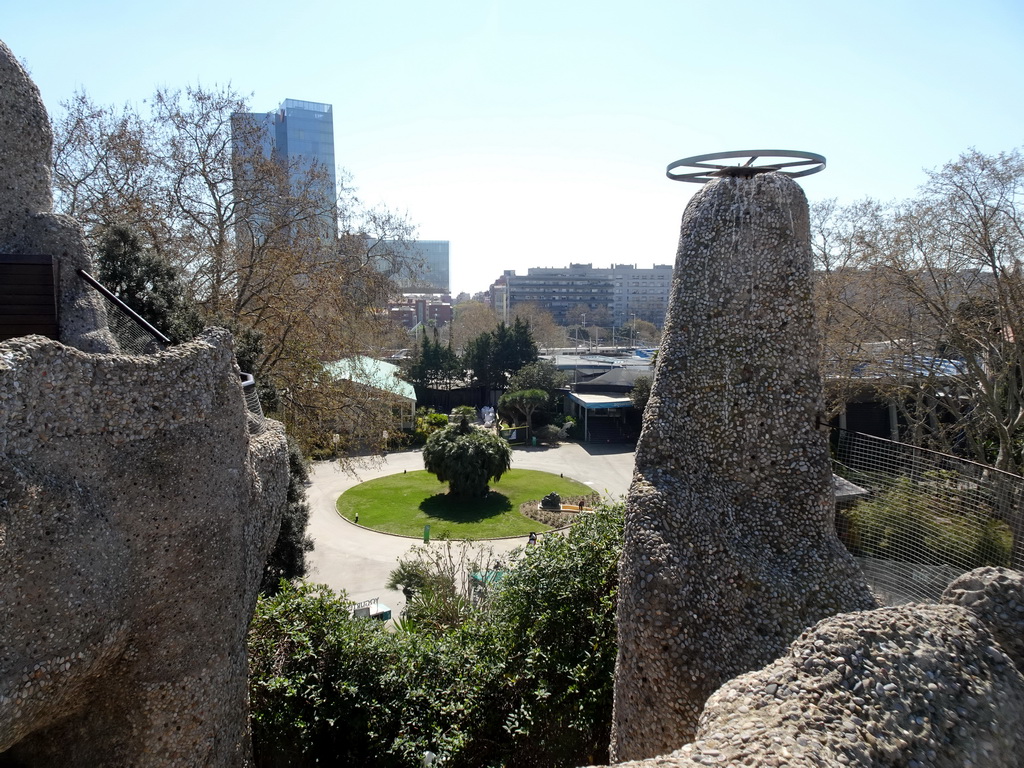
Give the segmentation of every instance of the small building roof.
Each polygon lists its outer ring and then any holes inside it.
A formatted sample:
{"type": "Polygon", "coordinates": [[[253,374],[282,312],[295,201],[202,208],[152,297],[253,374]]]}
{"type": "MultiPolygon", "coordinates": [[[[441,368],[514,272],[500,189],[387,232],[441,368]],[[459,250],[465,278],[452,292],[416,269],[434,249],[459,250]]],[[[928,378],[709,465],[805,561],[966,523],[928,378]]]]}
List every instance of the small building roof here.
{"type": "Polygon", "coordinates": [[[400,378],[400,368],[396,365],[366,356],[358,355],[352,357],[325,364],[325,369],[334,378],[344,379],[387,392],[406,400],[417,401],[413,385],[400,378]]]}
{"type": "Polygon", "coordinates": [[[612,369],[586,382],[587,391],[593,391],[602,386],[607,387],[632,389],[638,378],[651,375],[651,371],[632,368],[620,368],[612,369]]]}
{"type": "Polygon", "coordinates": [[[569,393],[570,399],[588,410],[623,408],[633,407],[632,402],[628,396],[617,396],[605,394],[577,393],[569,393]]]}

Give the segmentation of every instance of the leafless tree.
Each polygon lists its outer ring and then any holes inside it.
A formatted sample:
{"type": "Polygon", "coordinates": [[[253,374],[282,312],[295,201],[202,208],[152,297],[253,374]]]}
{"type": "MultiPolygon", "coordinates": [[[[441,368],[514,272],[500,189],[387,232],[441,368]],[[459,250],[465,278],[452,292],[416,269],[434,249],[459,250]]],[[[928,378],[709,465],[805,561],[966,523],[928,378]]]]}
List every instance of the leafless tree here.
{"type": "Polygon", "coordinates": [[[267,148],[259,124],[238,116],[251,113],[245,98],[229,87],[158,89],[143,116],[133,109],[98,107],[83,93],[76,94],[55,126],[55,198],[59,209],[77,217],[94,236],[115,223],[130,227],[155,252],[180,270],[208,322],[254,333],[262,340],[253,371],[278,391],[280,414],[306,446],[377,447],[393,424],[391,399],[374,388],[329,376],[324,363],[374,351],[373,340],[386,333],[389,321],[383,309],[394,288],[389,276],[402,269],[411,228],[405,219],[383,208],[365,208],[349,188],[325,191],[329,169],[289,164],[267,148]]]}
{"type": "Polygon", "coordinates": [[[1020,473],[1024,466],[1020,444],[1024,425],[1024,326],[1024,217],[1024,161],[1018,151],[988,156],[972,150],[932,173],[917,198],[888,206],[870,200],[842,209],[829,202],[815,207],[815,246],[819,264],[818,307],[823,333],[823,365],[830,379],[851,388],[869,382],[898,406],[906,428],[904,438],[923,446],[966,453],[1002,469],[1020,473]]]}

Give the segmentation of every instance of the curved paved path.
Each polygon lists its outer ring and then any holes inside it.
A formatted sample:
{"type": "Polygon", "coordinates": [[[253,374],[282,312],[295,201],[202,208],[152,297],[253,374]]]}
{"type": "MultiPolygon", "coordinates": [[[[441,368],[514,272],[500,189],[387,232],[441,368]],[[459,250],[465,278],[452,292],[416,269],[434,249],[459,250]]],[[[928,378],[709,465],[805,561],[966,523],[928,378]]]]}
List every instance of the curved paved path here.
{"type": "MultiPolygon", "coordinates": [[[[307,495],[311,510],[308,532],[316,546],[307,558],[310,568],[307,581],[328,584],[332,589],[346,591],[350,599],[357,601],[376,597],[393,608],[396,616],[405,600],[399,591],[387,590],[384,585],[397,560],[422,540],[379,533],[353,524],[336,513],[335,502],[345,490],[367,480],[408,470],[423,470],[422,456],[419,450],[355,461],[349,472],[343,471],[336,462],[318,462],[313,465],[307,495]]],[[[554,447],[527,447],[514,449],[512,467],[558,473],[583,483],[614,499],[625,496],[632,478],[634,454],[630,447],[567,443],[554,447]]],[[[525,536],[509,539],[491,540],[485,543],[498,556],[526,543],[525,536]]]]}

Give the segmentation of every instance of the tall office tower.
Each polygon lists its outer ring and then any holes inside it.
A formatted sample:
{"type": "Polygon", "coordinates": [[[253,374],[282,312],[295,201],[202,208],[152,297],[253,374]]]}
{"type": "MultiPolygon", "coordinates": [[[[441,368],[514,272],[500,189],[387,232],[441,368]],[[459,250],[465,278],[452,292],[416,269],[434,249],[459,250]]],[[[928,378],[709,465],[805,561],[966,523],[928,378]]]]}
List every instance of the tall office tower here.
{"type": "Polygon", "coordinates": [[[406,291],[417,292],[448,293],[450,289],[450,265],[449,250],[450,240],[419,240],[403,242],[390,240],[370,241],[368,244],[370,256],[377,256],[377,268],[381,271],[390,271],[393,267],[393,257],[397,257],[406,262],[406,267],[392,274],[395,284],[406,291]]]}
{"type": "Polygon", "coordinates": [[[449,268],[450,264],[449,255],[449,241],[431,240],[417,240],[411,242],[413,257],[416,263],[416,277],[413,282],[448,294],[450,285],[449,268]]]}
{"type": "Polygon", "coordinates": [[[232,115],[232,147],[238,180],[236,184],[246,185],[246,175],[254,165],[246,160],[259,152],[264,160],[274,156],[288,171],[288,180],[294,194],[307,182],[310,171],[314,172],[324,203],[323,219],[332,238],[337,236],[337,197],[332,105],[286,98],[276,112],[262,113],[236,113],[232,115]]]}

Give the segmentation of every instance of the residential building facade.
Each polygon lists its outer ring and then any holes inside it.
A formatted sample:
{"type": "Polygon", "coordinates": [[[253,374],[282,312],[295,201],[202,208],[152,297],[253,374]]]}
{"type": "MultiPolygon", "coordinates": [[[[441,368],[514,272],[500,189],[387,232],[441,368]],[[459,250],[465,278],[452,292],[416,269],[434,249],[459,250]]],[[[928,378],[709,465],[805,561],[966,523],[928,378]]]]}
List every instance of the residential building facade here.
{"type": "Polygon", "coordinates": [[[514,270],[506,271],[491,287],[492,306],[501,318],[507,319],[518,304],[533,303],[550,312],[558,324],[570,324],[570,312],[608,310],[614,324],[621,325],[635,318],[653,323],[660,328],[664,324],[671,288],[673,267],[669,265],[655,265],[648,269],[626,264],[615,264],[608,268],[594,268],[592,264],[572,264],[563,268],[530,268],[526,275],[516,275],[514,270]]]}

